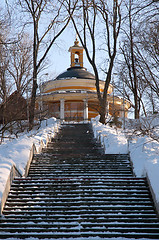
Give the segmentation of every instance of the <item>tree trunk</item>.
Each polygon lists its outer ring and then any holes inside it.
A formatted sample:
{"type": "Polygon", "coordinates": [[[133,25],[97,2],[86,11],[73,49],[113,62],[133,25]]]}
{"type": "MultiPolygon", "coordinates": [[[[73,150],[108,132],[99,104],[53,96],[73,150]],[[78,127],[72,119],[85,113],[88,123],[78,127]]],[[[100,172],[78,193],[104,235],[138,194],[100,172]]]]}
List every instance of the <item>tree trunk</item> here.
{"type": "Polygon", "coordinates": [[[99,112],[100,116],[99,122],[103,124],[106,124],[106,111],[107,99],[104,99],[103,101],[103,98],[100,102],[100,108],[99,112]]]}
{"type": "Polygon", "coordinates": [[[37,84],[37,50],[38,46],[37,39],[37,31],[38,27],[36,22],[34,18],[34,35],[33,52],[33,80],[32,84],[33,82],[32,88],[31,99],[29,107],[29,131],[33,128],[34,122],[35,103],[36,99],[36,91],[38,87],[37,84]]]}
{"type": "MultiPolygon", "coordinates": [[[[139,119],[139,112],[140,112],[139,108],[138,104],[139,106],[138,100],[137,89],[135,86],[134,92],[134,96],[135,110],[135,114],[134,115],[135,119],[139,119]]],[[[134,80],[136,81],[135,78],[134,80]]]]}
{"type": "MultiPolygon", "coordinates": [[[[37,73],[35,73],[32,75],[34,76],[33,79],[33,83],[32,90],[31,99],[29,107],[29,131],[33,128],[34,122],[34,117],[35,107],[36,95],[36,91],[38,86],[37,83],[37,73]]],[[[35,69],[34,73],[35,71],[36,71],[35,69]]]]}
{"type": "Polygon", "coordinates": [[[138,81],[137,77],[135,61],[134,48],[133,34],[132,23],[131,9],[132,5],[131,0],[129,2],[129,20],[130,30],[129,28],[130,36],[130,43],[131,59],[132,69],[134,81],[134,89],[133,91],[134,95],[135,111],[135,119],[139,119],[139,114],[140,110],[138,102],[138,92],[137,94],[138,88],[138,81]]]}
{"type": "Polygon", "coordinates": [[[101,112],[99,122],[103,124],[106,124],[106,120],[105,115],[106,114],[102,113],[101,112]]]}
{"type": "Polygon", "coordinates": [[[34,29],[34,33],[33,50],[33,83],[32,88],[31,99],[29,107],[29,131],[33,128],[34,122],[34,115],[35,107],[36,95],[36,91],[38,86],[37,85],[37,57],[39,44],[38,39],[38,21],[37,21],[35,16],[34,5],[32,1],[32,7],[34,15],[33,17],[34,29]]]}

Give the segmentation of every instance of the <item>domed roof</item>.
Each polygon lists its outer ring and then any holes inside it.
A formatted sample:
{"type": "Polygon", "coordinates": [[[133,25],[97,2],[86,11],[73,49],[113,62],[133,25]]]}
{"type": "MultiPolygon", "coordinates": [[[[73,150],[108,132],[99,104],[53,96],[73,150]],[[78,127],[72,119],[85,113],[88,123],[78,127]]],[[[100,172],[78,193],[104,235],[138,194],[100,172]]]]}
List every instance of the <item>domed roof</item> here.
{"type": "Polygon", "coordinates": [[[73,67],[66,69],[68,70],[64,72],[57,76],[55,80],[67,79],[68,78],[89,79],[94,79],[95,81],[95,76],[91,73],[86,70],[87,69],[79,66],[75,66],[77,67],[73,67]]]}

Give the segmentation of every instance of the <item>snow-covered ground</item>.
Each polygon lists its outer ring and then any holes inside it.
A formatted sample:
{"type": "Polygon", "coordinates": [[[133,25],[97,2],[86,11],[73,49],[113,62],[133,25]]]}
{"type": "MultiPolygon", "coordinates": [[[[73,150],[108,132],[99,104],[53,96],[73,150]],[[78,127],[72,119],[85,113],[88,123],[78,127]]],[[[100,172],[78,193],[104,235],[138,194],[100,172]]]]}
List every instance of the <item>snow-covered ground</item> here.
{"type": "Polygon", "coordinates": [[[111,127],[107,125],[103,125],[99,123],[98,118],[91,120],[94,132],[95,137],[100,137],[100,141],[101,141],[105,148],[105,153],[110,154],[116,154],[120,153],[121,154],[130,153],[130,158],[133,164],[134,172],[137,177],[147,177],[150,185],[154,194],[156,199],[156,203],[159,211],[159,141],[153,140],[150,136],[142,134],[148,131],[150,135],[159,140],[159,117],[155,117],[154,119],[144,119],[137,123],[134,119],[132,122],[128,121],[125,124],[125,129],[118,128],[114,127],[111,127]]]}
{"type": "MultiPolygon", "coordinates": [[[[139,177],[148,176],[152,189],[155,194],[156,200],[159,204],[159,143],[146,135],[137,134],[140,132],[135,131],[135,134],[133,134],[136,125],[132,126],[133,124],[130,125],[126,124],[126,128],[125,130],[114,127],[111,127],[107,125],[103,125],[99,123],[98,118],[92,119],[91,123],[92,123],[94,134],[97,138],[99,135],[105,149],[105,153],[113,154],[118,153],[125,154],[129,152],[136,176],[139,177]]],[[[14,164],[23,176],[24,173],[24,169],[28,160],[31,147],[34,142],[38,149],[38,147],[41,140],[46,141],[47,134],[52,132],[54,127],[58,126],[58,122],[53,117],[47,121],[47,126],[45,120],[42,124],[40,128],[29,133],[22,134],[19,138],[11,140],[5,140],[0,146],[0,199],[1,199],[12,165],[14,164]]],[[[155,126],[154,128],[156,136],[159,136],[159,129],[157,126],[159,118],[150,123],[155,126]]],[[[121,240],[124,238],[113,238],[117,240],[121,240]]],[[[97,240],[99,238],[93,238],[97,240]]]]}

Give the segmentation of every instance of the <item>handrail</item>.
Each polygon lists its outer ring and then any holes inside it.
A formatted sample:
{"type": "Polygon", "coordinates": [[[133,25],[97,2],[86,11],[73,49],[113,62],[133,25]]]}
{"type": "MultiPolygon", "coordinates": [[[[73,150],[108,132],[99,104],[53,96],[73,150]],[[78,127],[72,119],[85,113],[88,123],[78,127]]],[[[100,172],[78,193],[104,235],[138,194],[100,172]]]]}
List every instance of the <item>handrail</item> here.
{"type": "Polygon", "coordinates": [[[27,177],[29,171],[30,165],[32,161],[34,154],[38,153],[37,152],[37,150],[35,145],[34,142],[30,151],[29,159],[25,168],[25,172],[24,177],[27,177]]]}
{"type": "Polygon", "coordinates": [[[40,141],[40,146],[38,150],[38,153],[41,153],[43,148],[45,147],[45,144],[42,138],[40,141]]]}
{"type": "Polygon", "coordinates": [[[11,187],[11,185],[15,177],[22,177],[21,173],[19,172],[15,165],[12,165],[9,176],[6,183],[5,188],[3,192],[1,201],[0,206],[0,213],[2,216],[2,212],[7,198],[11,187]]]}
{"type": "Polygon", "coordinates": [[[153,201],[158,215],[159,217],[159,202],[156,197],[155,193],[152,187],[151,182],[149,178],[147,171],[146,174],[146,179],[150,190],[153,201]]]}
{"type": "Polygon", "coordinates": [[[49,142],[51,141],[51,136],[52,138],[53,134],[47,134],[46,143],[46,147],[47,147],[49,142]]]}
{"type": "Polygon", "coordinates": [[[48,134],[47,133],[46,142],[46,149],[48,145],[48,144],[51,140],[51,139],[55,137],[56,133],[59,131],[59,127],[61,123],[59,122],[56,124],[55,125],[52,131],[48,134]]]}

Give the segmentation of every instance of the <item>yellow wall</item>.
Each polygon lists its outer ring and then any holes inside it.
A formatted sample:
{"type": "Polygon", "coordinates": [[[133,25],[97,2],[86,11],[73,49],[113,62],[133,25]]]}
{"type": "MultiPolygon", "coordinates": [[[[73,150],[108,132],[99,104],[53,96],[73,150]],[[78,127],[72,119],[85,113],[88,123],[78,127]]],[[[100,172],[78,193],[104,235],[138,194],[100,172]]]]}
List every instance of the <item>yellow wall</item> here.
{"type": "MultiPolygon", "coordinates": [[[[96,92],[95,80],[91,79],[67,79],[63,80],[55,80],[48,82],[44,84],[43,84],[42,88],[42,92],[47,93],[48,93],[61,90],[73,90],[77,89],[94,91],[96,92]]],[[[104,81],[100,81],[99,87],[100,85],[101,93],[104,89],[104,85],[105,83],[104,81]]],[[[111,84],[110,85],[108,89],[108,94],[111,94],[113,90],[113,88],[111,84]]]]}

